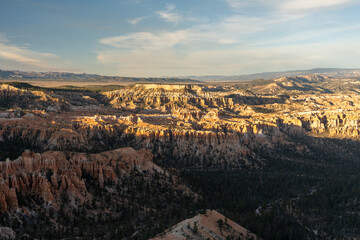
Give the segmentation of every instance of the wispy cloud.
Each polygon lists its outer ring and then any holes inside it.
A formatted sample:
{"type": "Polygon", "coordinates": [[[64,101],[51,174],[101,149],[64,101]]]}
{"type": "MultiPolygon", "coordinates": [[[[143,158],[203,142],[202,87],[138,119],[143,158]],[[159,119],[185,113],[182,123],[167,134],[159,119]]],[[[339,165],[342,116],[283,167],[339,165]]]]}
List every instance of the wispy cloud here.
{"type": "Polygon", "coordinates": [[[171,22],[177,24],[184,19],[183,18],[180,14],[179,14],[173,11],[176,9],[176,6],[172,4],[167,4],[167,6],[165,10],[161,11],[157,11],[156,14],[161,18],[168,22],[171,22]]]}
{"type": "Polygon", "coordinates": [[[283,10],[294,11],[302,11],[315,10],[319,10],[337,7],[343,7],[355,4],[359,4],[359,1],[353,0],[292,0],[290,1],[285,1],[281,2],[279,8],[283,10]]]}
{"type": "Polygon", "coordinates": [[[248,5],[249,3],[248,1],[236,0],[225,0],[226,3],[231,7],[235,9],[237,9],[248,5]]]}
{"type": "MultiPolygon", "coordinates": [[[[349,61],[336,57],[343,56],[345,52],[351,54],[353,60],[360,56],[360,51],[350,51],[358,45],[354,38],[360,38],[360,33],[353,37],[353,41],[345,41],[333,40],[338,32],[348,34],[359,29],[357,25],[349,26],[328,17],[321,17],[322,21],[315,21],[308,25],[312,18],[308,15],[315,12],[324,14],[320,11],[349,6],[360,2],[353,0],[311,0],[223,0],[235,11],[210,22],[197,22],[190,27],[172,31],[160,31],[128,33],[98,40],[104,46],[97,54],[97,59],[99,63],[119,69],[117,75],[146,76],[183,75],[220,74],[235,74],[304,68],[345,66],[343,62],[349,63],[349,61]],[[250,9],[255,6],[262,14],[243,14],[243,10],[250,9]]],[[[167,5],[166,10],[155,13],[161,18],[169,22],[178,23],[186,21],[188,16],[182,16],[176,13],[175,5],[167,5]]]]}
{"type": "Polygon", "coordinates": [[[250,37],[264,31],[272,30],[290,19],[282,16],[271,19],[234,15],[224,19],[220,22],[213,24],[205,24],[182,30],[155,33],[143,32],[101,39],[100,42],[110,48],[98,52],[97,58],[98,62],[117,68],[120,75],[143,76],[185,75],[228,74],[238,74],[255,72],[318,67],[334,67],[341,66],[346,67],[345,63],[350,61],[336,57],[347,53],[352,56],[353,60],[360,56],[360,51],[350,51],[358,45],[356,41],[341,43],[328,40],[310,44],[308,40],[321,39],[326,36],[332,36],[340,32],[357,30],[359,26],[350,26],[344,29],[341,25],[325,28],[320,32],[313,29],[300,32],[294,31],[280,36],[276,35],[267,39],[263,38],[250,37]]]}
{"type": "Polygon", "coordinates": [[[67,63],[54,54],[43,52],[34,51],[29,49],[28,44],[24,44],[27,46],[19,46],[12,43],[9,40],[4,34],[0,34],[0,61],[3,67],[18,66],[22,68],[27,68],[33,70],[62,70],[70,66],[67,63]]]}
{"type": "Polygon", "coordinates": [[[315,11],[325,10],[329,9],[334,8],[344,7],[352,5],[360,4],[359,0],[224,0],[229,6],[235,10],[240,10],[244,8],[253,6],[260,7],[264,7],[268,9],[268,10],[272,10],[278,12],[303,12],[308,11],[307,14],[309,14],[315,11]]]}
{"type": "MultiPolygon", "coordinates": [[[[135,50],[166,50],[178,46],[194,48],[206,44],[220,44],[224,45],[236,43],[237,41],[229,37],[226,37],[226,34],[219,34],[218,29],[225,26],[218,26],[210,31],[211,25],[204,25],[198,27],[187,29],[172,31],[154,33],[148,32],[139,32],[112,37],[104,38],[99,40],[100,43],[105,45],[114,47],[120,49],[132,51],[135,50]]],[[[228,31],[232,31],[230,26],[228,31]]]]}
{"type": "Polygon", "coordinates": [[[288,46],[268,47],[251,47],[247,46],[221,50],[214,49],[210,50],[201,50],[190,52],[187,54],[179,54],[175,51],[171,50],[165,51],[137,51],[127,52],[112,50],[99,54],[98,60],[107,64],[113,64],[118,67],[118,74],[122,75],[141,76],[145,76],[184,75],[184,71],[187,75],[235,74],[252,73],[262,71],[271,71],[318,67],[346,67],[344,59],[338,56],[344,56],[345,52],[356,64],[356,58],[360,58],[360,50],[356,50],[358,45],[357,42],[351,42],[319,44],[296,44],[288,46]]]}
{"type": "Polygon", "coordinates": [[[136,25],[140,22],[150,17],[148,16],[144,16],[142,17],[135,18],[133,19],[127,20],[127,22],[133,25],[136,25]]]}
{"type": "Polygon", "coordinates": [[[52,67],[48,64],[48,59],[51,58],[57,58],[57,56],[49,53],[42,53],[30,50],[29,49],[10,44],[8,40],[6,38],[5,40],[0,38],[0,57],[8,60],[15,61],[19,63],[25,64],[40,68],[48,68],[52,67]]]}
{"type": "Polygon", "coordinates": [[[172,47],[177,44],[183,43],[189,40],[190,35],[188,30],[179,30],[177,31],[169,32],[165,32],[156,34],[148,32],[141,32],[120,36],[105,38],[99,40],[100,43],[118,48],[129,49],[160,49],[172,47]]]}
{"type": "Polygon", "coordinates": [[[6,36],[5,34],[0,33],[0,43],[4,43],[9,42],[9,41],[6,36]]]}

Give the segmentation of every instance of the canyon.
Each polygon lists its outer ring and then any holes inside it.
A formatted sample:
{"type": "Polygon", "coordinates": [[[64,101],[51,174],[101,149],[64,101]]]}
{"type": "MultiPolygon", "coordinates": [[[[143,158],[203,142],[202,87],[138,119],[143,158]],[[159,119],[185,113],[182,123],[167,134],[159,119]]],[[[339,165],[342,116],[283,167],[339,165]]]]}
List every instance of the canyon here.
{"type": "MultiPolygon", "coordinates": [[[[176,85],[143,85],[136,84],[132,87],[104,93],[101,100],[86,98],[81,106],[72,106],[70,100],[64,98],[58,101],[51,101],[47,99],[61,99],[52,95],[47,98],[39,97],[38,110],[25,112],[22,117],[14,118],[16,110],[4,112],[0,128],[0,140],[9,142],[19,141],[42,150],[59,150],[98,151],[129,146],[139,149],[144,148],[149,149],[160,161],[169,163],[169,159],[161,160],[163,156],[171,156],[172,164],[199,169],[235,169],[247,167],[259,168],[264,163],[258,153],[264,151],[275,151],[279,149],[287,149],[306,155],[310,151],[302,144],[292,138],[300,136],[319,136],[329,138],[343,138],[358,139],[360,131],[359,108],[359,95],[341,95],[329,94],[324,96],[302,95],[289,96],[286,100],[281,96],[249,97],[236,94],[237,90],[215,92],[211,86],[200,86],[182,85],[183,89],[176,85]],[[62,102],[71,109],[60,114],[49,110],[55,109],[59,112],[58,102],[62,102]],[[43,102],[50,105],[41,109],[43,102]]],[[[7,92],[3,98],[10,98],[7,92]]],[[[21,103],[23,100],[13,100],[21,103]]]]}
{"type": "MultiPolygon", "coordinates": [[[[200,186],[201,181],[192,181],[198,175],[242,172],[257,175],[260,179],[294,171],[296,177],[309,179],[309,188],[316,192],[321,192],[327,178],[320,178],[313,171],[324,172],[346,166],[346,172],[356,168],[360,160],[359,147],[360,129],[360,83],[356,78],[339,79],[329,76],[307,75],[241,83],[198,84],[138,83],[107,91],[76,88],[42,88],[26,84],[8,83],[0,85],[0,196],[1,224],[12,229],[17,233],[27,234],[32,237],[47,238],[53,233],[55,238],[74,236],[85,236],[96,239],[102,236],[141,239],[151,238],[178,222],[199,212],[199,205],[208,207],[206,187],[200,186]],[[51,226],[33,231],[36,222],[51,221],[51,226]],[[111,218],[114,222],[105,228],[100,227],[111,218]],[[164,221],[170,216],[177,216],[168,222],[164,221]],[[68,223],[59,219],[64,216],[68,223]],[[178,211],[179,205],[184,211],[178,211]]],[[[335,236],[322,229],[316,219],[307,213],[301,214],[294,211],[287,213],[310,239],[316,231],[319,237],[335,236]],[[305,219],[314,225],[303,226],[305,219]]],[[[298,207],[302,200],[311,196],[297,191],[291,200],[292,208],[298,207]]],[[[267,202],[262,208],[266,212],[271,212],[274,204],[282,205],[286,202],[280,197],[267,202]]],[[[235,237],[246,237],[246,230],[229,220],[235,237]]],[[[214,210],[187,222],[201,222],[203,218],[221,215],[214,210]]],[[[166,231],[192,235],[193,231],[175,228],[166,231]]],[[[262,231],[254,232],[254,225],[250,225],[252,232],[260,237],[273,236],[262,231]]],[[[352,237],[355,230],[342,229],[341,236],[352,237]]],[[[213,222],[212,229],[197,227],[204,236],[210,231],[215,232],[213,222]]],[[[346,201],[358,202],[357,197],[349,196],[346,201]]],[[[242,220],[238,211],[236,220],[242,220]]],[[[241,221],[241,225],[250,223],[241,221]]]]}

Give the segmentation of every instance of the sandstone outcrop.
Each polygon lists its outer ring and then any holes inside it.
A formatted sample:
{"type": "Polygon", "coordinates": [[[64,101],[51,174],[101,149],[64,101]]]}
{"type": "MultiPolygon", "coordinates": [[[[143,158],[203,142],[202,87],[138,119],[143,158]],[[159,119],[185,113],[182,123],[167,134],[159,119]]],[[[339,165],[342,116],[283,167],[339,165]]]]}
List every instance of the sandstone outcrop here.
{"type": "Polygon", "coordinates": [[[112,182],[117,183],[122,175],[127,174],[136,168],[138,171],[159,172],[163,172],[162,169],[152,162],[152,153],[148,150],[135,150],[131,148],[122,148],[97,154],[71,153],[67,156],[62,152],[51,151],[40,154],[28,151],[24,152],[19,158],[13,161],[8,160],[0,163],[1,174],[0,179],[0,195],[1,211],[15,210],[19,208],[19,197],[22,198],[28,195],[40,198],[43,202],[52,204],[56,207],[60,201],[60,194],[65,193],[72,198],[80,199],[81,203],[92,197],[87,192],[85,175],[99,182],[100,187],[104,187],[104,182],[112,182]]]}
{"type": "Polygon", "coordinates": [[[166,85],[152,86],[155,84],[147,85],[138,84],[133,87],[105,93],[105,95],[113,106],[123,109],[127,109],[130,105],[132,109],[139,108],[143,108],[147,106],[153,106],[151,107],[166,112],[175,111],[185,107],[196,109],[210,107],[232,109],[234,106],[232,99],[226,97],[222,94],[218,94],[210,92],[203,92],[199,86],[187,85],[166,85]]]}
{"type": "Polygon", "coordinates": [[[260,239],[255,235],[251,233],[251,232],[214,210],[207,210],[205,214],[200,214],[191,219],[187,219],[179,223],[168,229],[164,232],[151,239],[153,240],[182,240],[186,239],[203,240],[208,240],[206,239],[214,240],[237,239],[245,240],[248,239],[260,239]]]}
{"type": "MultiPolygon", "coordinates": [[[[100,94],[110,105],[101,107],[103,114],[97,114],[98,108],[87,108],[96,105],[96,101],[88,95],[80,94],[80,98],[86,100],[78,106],[72,105],[71,111],[58,113],[38,113],[32,110],[21,118],[8,118],[0,119],[0,141],[4,144],[17,142],[36,150],[101,151],[128,146],[138,149],[143,148],[150,149],[158,162],[172,161],[177,164],[200,169],[236,169],[246,167],[261,167],[264,162],[261,155],[275,153],[285,149],[302,154],[308,154],[308,148],[293,137],[314,136],[329,138],[338,138],[359,139],[360,99],[358,95],[340,95],[334,94],[314,95],[304,94],[288,96],[274,96],[255,94],[234,86],[142,84],[137,84],[123,89],[100,94]],[[90,104],[82,109],[81,104],[90,104]]],[[[329,81],[315,76],[305,76],[301,78],[287,78],[275,79],[274,83],[290,87],[289,81],[299,84],[329,81]]],[[[71,93],[65,93],[57,99],[62,99],[70,104],[75,103],[76,98],[71,93]]],[[[18,91],[9,86],[4,88],[11,92],[18,91]]],[[[31,92],[36,95],[42,94],[31,92]]],[[[46,101],[55,102],[51,99],[46,101]]]]}
{"type": "MultiPolygon", "coordinates": [[[[30,88],[17,88],[2,84],[0,91],[0,203],[2,225],[11,227],[19,234],[25,233],[32,237],[45,238],[55,232],[58,238],[82,237],[84,232],[94,234],[85,236],[91,238],[138,238],[142,234],[151,232],[151,237],[165,229],[165,225],[158,225],[160,217],[177,216],[176,221],[168,222],[166,227],[188,217],[190,212],[179,211],[179,206],[189,210],[200,196],[194,193],[182,182],[177,170],[184,169],[196,174],[207,169],[210,175],[218,170],[230,170],[249,169],[249,174],[275,174],[279,168],[281,180],[289,165],[297,175],[311,169],[318,178],[316,165],[328,169],[342,161],[359,162],[358,147],[360,121],[360,91],[355,80],[345,80],[341,89],[336,87],[334,79],[315,76],[290,77],[286,77],[264,82],[206,85],[138,84],[107,92],[30,88]],[[167,171],[162,170],[159,166],[167,167],[167,171]]],[[[208,212],[190,221],[190,226],[169,228],[168,233],[181,239],[187,236],[220,239],[233,236],[240,238],[253,235],[226,220],[227,228],[220,229],[206,223],[226,219],[215,212],[208,212]]]]}

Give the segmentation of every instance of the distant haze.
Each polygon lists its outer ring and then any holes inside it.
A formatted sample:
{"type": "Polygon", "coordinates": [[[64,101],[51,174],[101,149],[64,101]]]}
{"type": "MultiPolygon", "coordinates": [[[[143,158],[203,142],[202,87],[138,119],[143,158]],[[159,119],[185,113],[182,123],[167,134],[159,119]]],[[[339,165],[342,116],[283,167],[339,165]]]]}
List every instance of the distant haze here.
{"type": "Polygon", "coordinates": [[[356,77],[360,77],[360,69],[353,69],[331,68],[314,68],[316,69],[302,70],[297,70],[278,72],[271,72],[259,73],[239,75],[228,76],[216,75],[210,76],[212,75],[198,76],[188,76],[188,78],[195,79],[203,81],[241,81],[248,80],[265,79],[269,79],[282,77],[286,77],[306,75],[320,75],[339,78],[349,77],[351,78],[356,77]]]}
{"type": "Polygon", "coordinates": [[[315,68],[317,69],[299,70],[279,72],[273,72],[259,73],[244,75],[235,75],[231,76],[219,75],[189,76],[166,77],[160,78],[140,78],[124,76],[107,76],[92,74],[88,74],[84,73],[80,74],[65,72],[30,72],[20,71],[0,70],[0,80],[6,81],[10,81],[14,80],[19,81],[55,81],[60,81],[64,83],[69,82],[94,83],[131,83],[135,82],[154,83],[190,83],[213,82],[232,82],[262,79],[270,79],[284,77],[307,75],[319,75],[337,78],[349,78],[360,77],[360,69],[325,68],[315,68]]]}

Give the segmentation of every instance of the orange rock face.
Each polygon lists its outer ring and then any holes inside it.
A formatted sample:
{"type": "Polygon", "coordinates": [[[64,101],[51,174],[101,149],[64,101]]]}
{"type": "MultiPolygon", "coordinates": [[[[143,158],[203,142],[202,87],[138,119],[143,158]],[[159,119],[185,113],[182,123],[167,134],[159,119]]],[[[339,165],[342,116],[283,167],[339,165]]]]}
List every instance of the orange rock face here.
{"type": "Polygon", "coordinates": [[[20,207],[18,203],[18,198],[28,194],[37,196],[47,203],[51,203],[56,206],[61,193],[66,193],[72,197],[80,199],[82,201],[89,197],[86,186],[86,179],[82,176],[86,175],[98,181],[100,186],[103,186],[104,181],[110,181],[117,182],[119,174],[125,174],[136,168],[141,171],[157,171],[162,172],[162,169],[152,162],[152,155],[149,150],[135,150],[131,148],[124,148],[96,154],[70,153],[70,157],[61,152],[51,151],[40,154],[28,151],[23,153],[19,158],[13,161],[8,160],[0,163],[1,174],[0,179],[0,195],[1,211],[15,210],[20,207]]]}
{"type": "MultiPolygon", "coordinates": [[[[360,139],[360,99],[358,95],[332,94],[317,95],[303,94],[289,96],[275,95],[257,95],[250,91],[234,86],[137,84],[120,90],[102,93],[101,97],[110,105],[100,108],[103,114],[98,114],[99,107],[93,99],[89,102],[87,97],[82,97],[77,103],[82,106],[72,106],[69,112],[38,114],[33,110],[34,116],[10,119],[8,118],[0,119],[0,141],[11,144],[20,141],[24,146],[41,151],[51,150],[84,151],[101,151],[128,146],[138,149],[143,148],[150,149],[156,158],[166,158],[189,167],[217,169],[237,169],[245,167],[260,168],[263,164],[260,152],[275,152],[284,148],[300,153],[308,150],[302,143],[292,140],[293,136],[313,136],[331,138],[343,138],[360,139]]],[[[322,82],[330,80],[316,76],[305,76],[301,78],[285,78],[276,79],[272,83],[290,91],[298,91],[300,81],[311,82],[318,81],[322,82]]],[[[4,86],[5,95],[17,96],[23,90],[4,86]]],[[[62,101],[70,104],[75,96],[68,94],[63,96],[62,101]]],[[[32,164],[24,162],[24,168],[31,170],[32,164]]],[[[56,96],[46,93],[54,99],[48,103],[60,102],[54,100],[56,96]]],[[[261,89],[267,86],[259,85],[251,90],[261,89]]],[[[27,94],[39,95],[39,93],[27,92],[27,94]]]]}

